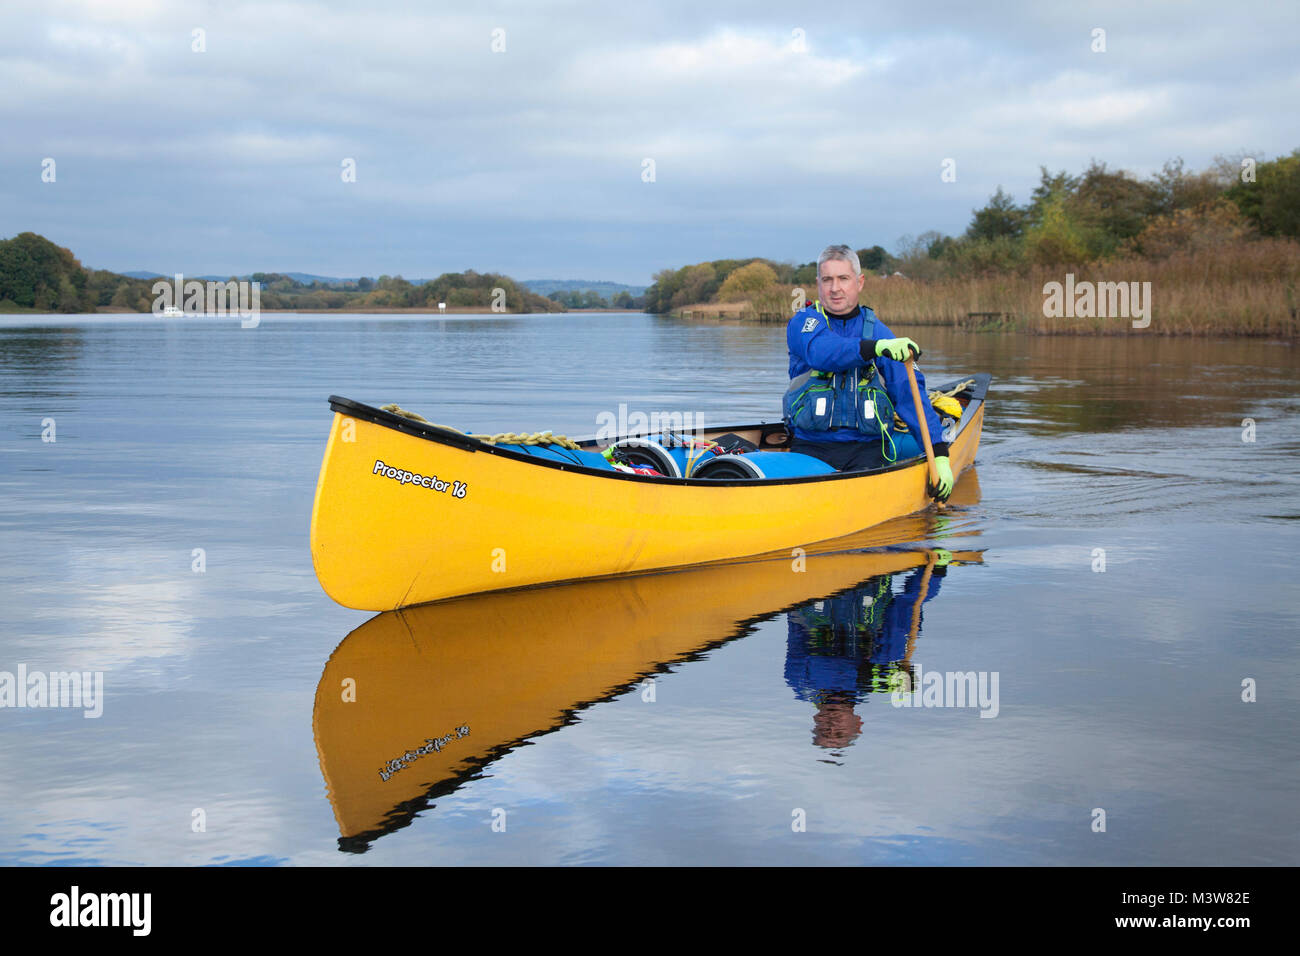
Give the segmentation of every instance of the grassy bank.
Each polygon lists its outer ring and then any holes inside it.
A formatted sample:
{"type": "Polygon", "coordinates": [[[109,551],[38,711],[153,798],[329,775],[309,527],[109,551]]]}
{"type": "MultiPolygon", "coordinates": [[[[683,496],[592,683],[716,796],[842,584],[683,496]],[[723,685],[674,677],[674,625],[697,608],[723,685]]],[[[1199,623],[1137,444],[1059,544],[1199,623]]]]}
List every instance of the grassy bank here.
{"type": "Polygon", "coordinates": [[[0,314],[18,314],[39,313],[37,309],[18,305],[9,299],[0,299],[0,314]]]}
{"type": "MultiPolygon", "coordinates": [[[[1044,334],[1089,334],[1226,335],[1295,337],[1300,330],[1300,244],[1284,240],[1266,240],[1223,248],[1181,253],[1161,260],[1120,258],[1072,267],[1037,267],[1017,273],[919,280],[869,277],[860,299],[888,323],[947,326],[972,329],[1009,329],[1044,334]],[[1130,316],[1092,317],[1051,317],[1045,314],[1045,284],[1064,283],[1069,272],[1076,283],[1135,282],[1149,289],[1149,301],[1142,300],[1151,320],[1146,328],[1134,328],[1130,316]]],[[[795,285],[774,286],[742,303],[705,303],[677,310],[676,314],[717,319],[720,310],[740,318],[778,320],[790,316],[795,285]]],[[[804,290],[813,299],[815,287],[804,290]]]]}

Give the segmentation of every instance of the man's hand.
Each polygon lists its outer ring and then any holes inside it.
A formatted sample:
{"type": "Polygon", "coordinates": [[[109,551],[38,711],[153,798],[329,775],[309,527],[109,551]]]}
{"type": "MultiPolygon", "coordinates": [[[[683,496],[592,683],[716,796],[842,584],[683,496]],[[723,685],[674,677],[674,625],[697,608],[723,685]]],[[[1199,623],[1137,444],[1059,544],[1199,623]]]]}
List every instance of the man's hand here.
{"type": "Polygon", "coordinates": [[[954,479],[948,457],[939,455],[935,460],[938,482],[937,486],[929,483],[926,492],[937,500],[942,502],[947,500],[954,487],[954,479]]]}
{"type": "Polygon", "coordinates": [[[876,346],[876,352],[877,356],[887,357],[896,361],[904,361],[908,356],[909,349],[914,358],[919,358],[922,353],[918,345],[911,338],[877,339],[876,346]]]}

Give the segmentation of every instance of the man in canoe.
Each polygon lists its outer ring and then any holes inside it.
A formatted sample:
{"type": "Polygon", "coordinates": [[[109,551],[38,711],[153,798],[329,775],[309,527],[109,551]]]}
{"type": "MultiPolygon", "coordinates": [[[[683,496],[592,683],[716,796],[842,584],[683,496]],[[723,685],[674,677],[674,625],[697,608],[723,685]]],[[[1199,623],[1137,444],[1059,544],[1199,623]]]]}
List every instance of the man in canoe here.
{"type": "MultiPolygon", "coordinates": [[[[920,453],[920,430],[904,364],[909,354],[919,358],[921,350],[911,338],[896,338],[869,308],[859,305],[859,296],[865,282],[857,254],[845,244],[825,248],[818,260],[818,299],[794,315],[787,328],[790,385],[784,400],[784,418],[794,437],[789,450],[819,458],[841,471],[877,468],[920,453]],[[894,427],[895,411],[907,426],[907,434],[900,434],[894,427]]],[[[940,440],[942,427],[935,409],[923,402],[938,472],[938,485],[930,493],[941,502],[947,499],[954,485],[947,443],[940,440]]],[[[918,367],[915,371],[920,395],[927,396],[924,378],[918,367]]]]}

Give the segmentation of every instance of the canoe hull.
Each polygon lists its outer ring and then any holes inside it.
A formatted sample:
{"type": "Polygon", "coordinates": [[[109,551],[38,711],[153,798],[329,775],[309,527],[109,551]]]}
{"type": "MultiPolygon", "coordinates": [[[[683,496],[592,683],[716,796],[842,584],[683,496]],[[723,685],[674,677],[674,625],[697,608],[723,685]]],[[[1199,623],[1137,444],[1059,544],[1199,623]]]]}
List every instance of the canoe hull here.
{"type": "MultiPolygon", "coordinates": [[[[313,507],[311,547],[317,578],[331,598],[348,608],[381,611],[473,593],[700,564],[798,547],[834,538],[928,507],[925,460],[881,472],[830,475],[809,479],[738,482],[645,479],[526,459],[467,440],[442,440],[336,410],[328,440],[313,507]]],[[[951,448],[950,462],[955,476],[975,461],[984,410],[982,401],[972,403],[951,448]]]]}

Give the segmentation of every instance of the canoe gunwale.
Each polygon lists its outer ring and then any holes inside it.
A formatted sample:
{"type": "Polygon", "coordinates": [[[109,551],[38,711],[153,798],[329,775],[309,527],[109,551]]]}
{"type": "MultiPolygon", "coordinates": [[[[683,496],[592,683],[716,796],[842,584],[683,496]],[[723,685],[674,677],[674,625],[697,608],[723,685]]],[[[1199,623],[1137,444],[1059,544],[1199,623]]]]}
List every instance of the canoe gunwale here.
{"type": "MultiPolygon", "coordinates": [[[[752,487],[821,482],[874,476],[912,467],[926,459],[924,454],[875,469],[826,473],[814,475],[756,479],[707,479],[636,475],[614,470],[597,469],[576,463],[537,457],[497,446],[433,424],[415,421],[338,395],[331,395],[328,400],[332,411],[419,438],[473,453],[478,452],[501,456],[522,463],[572,472],[598,478],[699,487],[752,487]]],[[[953,437],[953,443],[959,439],[983,402],[991,379],[988,372],[965,377],[975,379],[972,394],[953,437]]],[[[748,424],[712,426],[709,431],[732,431],[785,429],[784,423],[761,422],[748,424]]],[[[594,438],[576,440],[582,446],[595,446],[598,441],[594,438]]],[[[639,434],[615,437],[645,437],[639,434]]],[[[964,379],[956,379],[946,387],[964,379]]]]}

